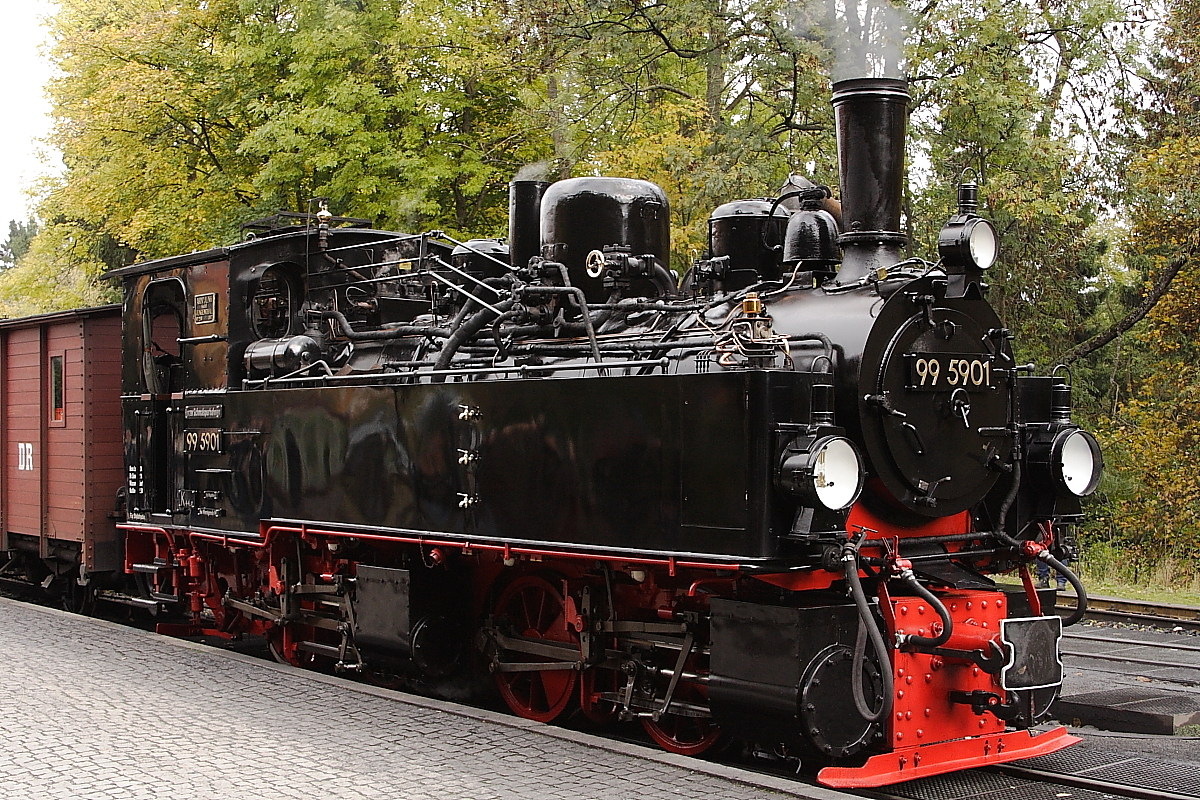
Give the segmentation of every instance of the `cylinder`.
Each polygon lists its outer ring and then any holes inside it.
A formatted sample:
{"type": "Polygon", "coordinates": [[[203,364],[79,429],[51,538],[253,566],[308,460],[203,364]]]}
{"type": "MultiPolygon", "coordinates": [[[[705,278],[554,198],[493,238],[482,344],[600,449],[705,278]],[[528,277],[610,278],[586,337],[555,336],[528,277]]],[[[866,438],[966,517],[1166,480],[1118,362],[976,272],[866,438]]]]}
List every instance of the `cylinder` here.
{"type": "Polygon", "coordinates": [[[890,266],[898,261],[906,239],[900,229],[908,100],[907,83],[902,79],[861,78],[837,82],[833,86],[833,95],[842,205],[841,245],[844,251],[843,265],[838,275],[838,282],[844,284],[857,280],[876,268],[890,266]]]}
{"type": "Polygon", "coordinates": [[[292,337],[275,339],[263,339],[250,344],[244,354],[244,367],[251,378],[276,377],[294,372],[321,360],[322,354],[320,343],[305,334],[292,337]]]}
{"type": "Polygon", "coordinates": [[[515,180],[509,183],[509,252],[512,266],[519,269],[527,266],[530,258],[540,254],[540,216],[541,200],[550,183],[545,181],[515,180]]]}

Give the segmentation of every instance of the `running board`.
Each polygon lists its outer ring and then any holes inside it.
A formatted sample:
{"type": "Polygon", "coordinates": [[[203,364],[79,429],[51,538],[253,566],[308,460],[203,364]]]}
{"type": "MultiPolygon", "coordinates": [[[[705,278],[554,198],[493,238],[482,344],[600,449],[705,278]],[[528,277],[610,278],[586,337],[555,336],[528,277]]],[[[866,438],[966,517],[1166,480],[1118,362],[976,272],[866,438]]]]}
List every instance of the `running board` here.
{"type": "Polygon", "coordinates": [[[1082,740],[1068,733],[1064,726],[1038,734],[1025,730],[940,742],[900,749],[870,757],[861,767],[826,767],[818,772],[818,783],[834,788],[871,788],[965,769],[992,765],[1050,754],[1082,740]]]}

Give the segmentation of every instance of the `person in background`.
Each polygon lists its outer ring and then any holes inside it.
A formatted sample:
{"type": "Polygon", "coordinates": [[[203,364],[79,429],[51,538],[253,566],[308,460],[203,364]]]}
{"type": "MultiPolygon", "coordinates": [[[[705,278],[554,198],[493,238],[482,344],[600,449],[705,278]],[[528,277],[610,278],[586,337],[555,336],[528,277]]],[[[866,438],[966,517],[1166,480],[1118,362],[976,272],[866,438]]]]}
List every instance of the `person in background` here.
{"type": "MultiPolygon", "coordinates": [[[[1076,560],[1076,552],[1070,527],[1062,527],[1051,546],[1051,554],[1058,560],[1068,567],[1076,560]]],[[[1053,569],[1044,561],[1038,560],[1036,566],[1038,580],[1036,586],[1040,589],[1050,588],[1050,579],[1052,573],[1055,577],[1057,589],[1062,592],[1068,584],[1065,576],[1053,569]]]]}

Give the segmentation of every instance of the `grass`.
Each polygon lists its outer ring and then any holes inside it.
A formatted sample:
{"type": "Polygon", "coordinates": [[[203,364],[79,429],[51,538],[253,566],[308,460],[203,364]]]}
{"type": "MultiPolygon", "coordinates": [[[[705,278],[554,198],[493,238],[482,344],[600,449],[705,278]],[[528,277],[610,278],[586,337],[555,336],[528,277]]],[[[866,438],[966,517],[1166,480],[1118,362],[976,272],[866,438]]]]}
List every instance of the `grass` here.
{"type": "Polygon", "coordinates": [[[1128,554],[1106,543],[1092,543],[1085,546],[1080,561],[1076,566],[1090,594],[1179,605],[1200,605],[1200,572],[1193,563],[1177,560],[1168,556],[1151,563],[1130,558],[1128,554]]]}

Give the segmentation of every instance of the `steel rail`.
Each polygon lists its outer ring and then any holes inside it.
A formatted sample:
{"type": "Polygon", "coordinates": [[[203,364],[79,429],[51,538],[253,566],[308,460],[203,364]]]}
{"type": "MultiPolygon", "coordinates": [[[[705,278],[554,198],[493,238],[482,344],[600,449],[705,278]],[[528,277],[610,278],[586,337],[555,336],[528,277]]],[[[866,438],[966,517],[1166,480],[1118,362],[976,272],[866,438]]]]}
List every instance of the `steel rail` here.
{"type": "Polygon", "coordinates": [[[1154,642],[1143,642],[1104,636],[1094,636],[1076,633],[1064,632],[1063,638],[1081,641],[1091,641],[1124,645],[1132,647],[1137,646],[1195,652],[1200,652],[1200,646],[1154,642]]]}
{"type": "Polygon", "coordinates": [[[1164,668],[1188,669],[1200,671],[1200,665],[1183,664],[1111,654],[1087,653],[1063,649],[1061,655],[1082,658],[1088,658],[1098,660],[1164,668]]]}
{"type": "Polygon", "coordinates": [[[988,770],[1011,777],[1022,778],[1040,783],[1060,785],[1141,800],[1197,800],[1197,795],[1166,791],[1162,789],[1109,782],[1081,775],[1060,773],[1023,766],[1011,765],[999,765],[988,770]]]}
{"type": "MultiPolygon", "coordinates": [[[[1166,604],[1107,597],[1089,597],[1089,607],[1085,618],[1095,621],[1110,622],[1122,622],[1149,625],[1155,627],[1179,628],[1189,631],[1200,632],[1200,607],[1166,604]]],[[[1073,605],[1062,605],[1058,603],[1063,599],[1073,603],[1074,595],[1059,595],[1056,601],[1056,610],[1065,612],[1073,609],[1073,605]]]]}
{"type": "MultiPolygon", "coordinates": [[[[1198,796],[1167,791],[1162,789],[1110,782],[1082,775],[1062,773],[1022,766],[1010,763],[978,769],[980,771],[1043,785],[1060,786],[1090,791],[1116,798],[1131,798],[1135,800],[1198,800],[1198,796]]],[[[874,789],[850,790],[855,793],[880,800],[914,800],[911,794],[899,794],[891,787],[881,787],[874,789]]],[[[1022,786],[1012,786],[1013,797],[1021,797],[1022,786]]],[[[924,780],[936,780],[940,777],[950,779],[961,773],[950,773],[942,776],[937,776],[924,780]]],[[[949,796],[943,792],[939,792],[937,796],[949,796]]]]}

